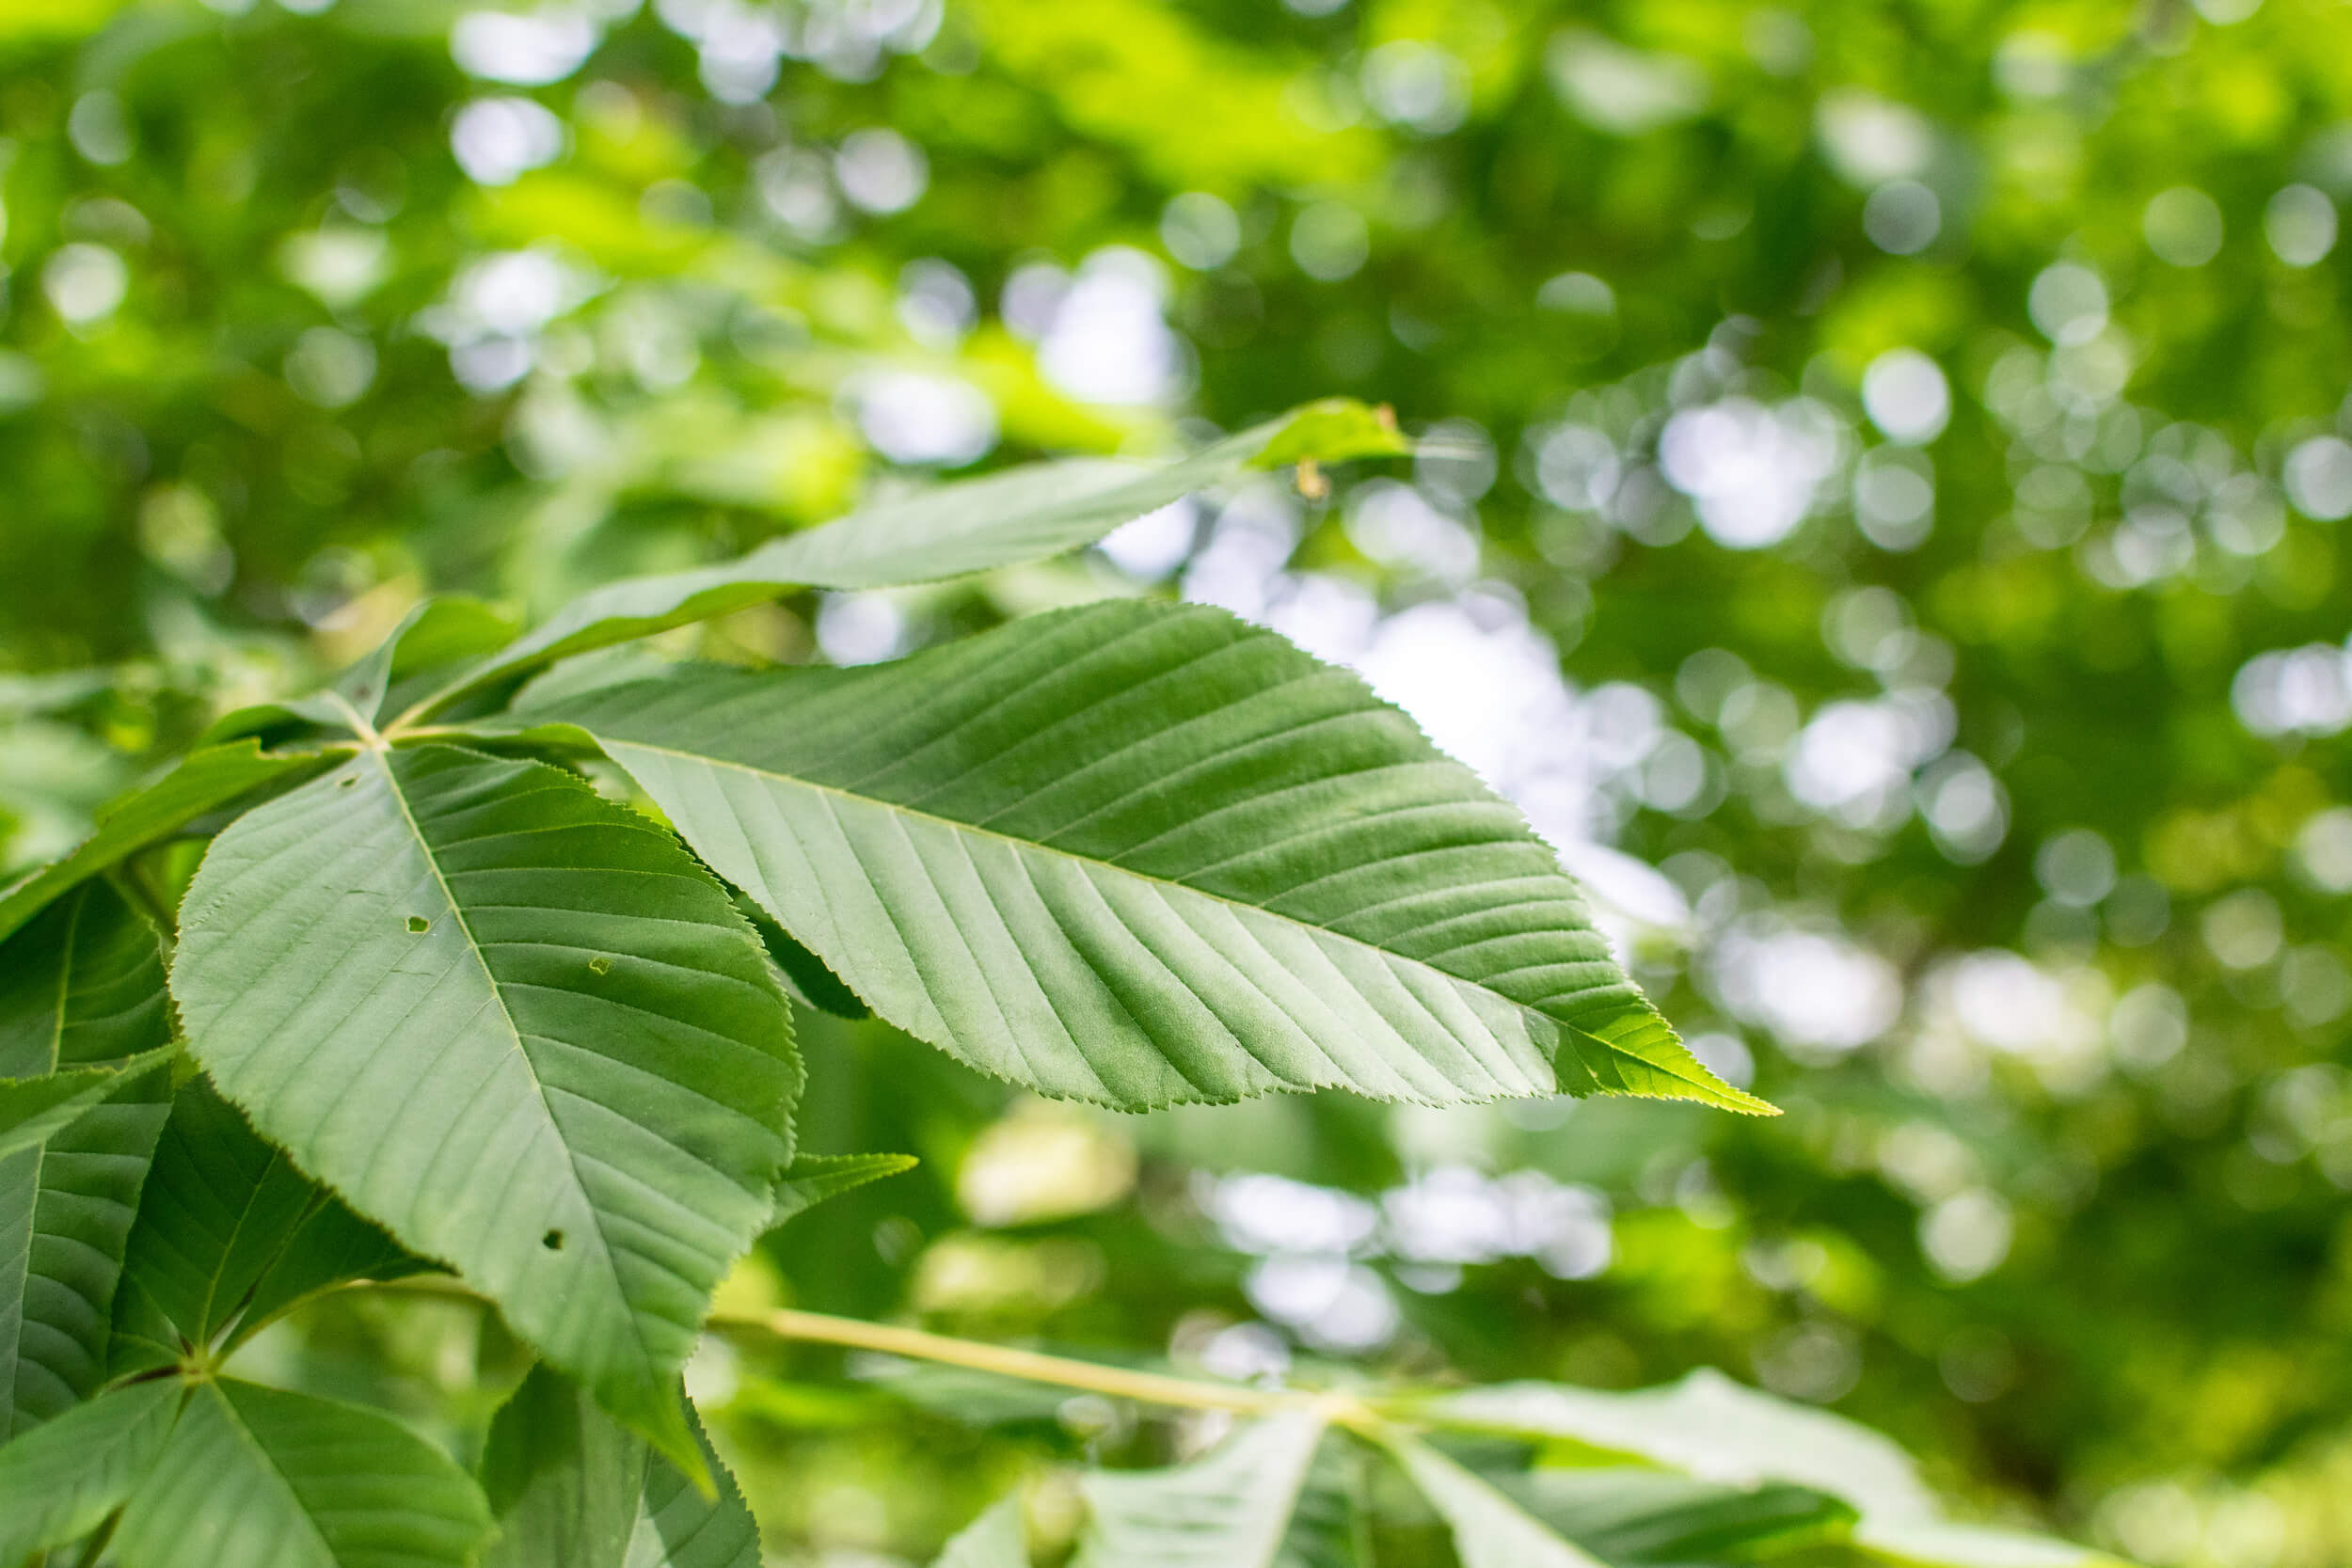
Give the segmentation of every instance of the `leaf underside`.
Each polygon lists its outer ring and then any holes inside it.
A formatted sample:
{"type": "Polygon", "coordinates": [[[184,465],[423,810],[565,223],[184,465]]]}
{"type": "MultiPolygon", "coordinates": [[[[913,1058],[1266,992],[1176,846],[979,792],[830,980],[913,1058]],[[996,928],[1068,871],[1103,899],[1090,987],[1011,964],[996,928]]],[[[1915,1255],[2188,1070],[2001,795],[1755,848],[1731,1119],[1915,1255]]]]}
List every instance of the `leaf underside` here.
{"type": "Polygon", "coordinates": [[[215,842],[187,895],[172,982],[193,1053],[262,1133],[415,1252],[448,1262],[499,1306],[516,1331],[693,1474],[701,1465],[675,1389],[711,1290],[762,1226],[789,1148],[789,1110],[800,1082],[786,1001],[759,943],[719,889],[666,832],[558,769],[430,746],[363,755],[242,817],[215,842]]]}
{"type": "Polygon", "coordinates": [[[45,1135],[0,1158],[0,1443],[95,1393],[104,1376],[113,1300],[143,1180],[167,1110],[168,1025],[159,949],[153,931],[104,883],[86,883],[51,905],[0,947],[0,1075],[15,1078],[103,1067],[103,1093],[70,1119],[40,1118],[45,1135]]]}
{"type": "Polygon", "coordinates": [[[1717,1080],[1685,1050],[1615,964],[1577,888],[1518,815],[1356,678],[1216,610],[1120,601],[1046,614],[886,666],[746,673],[702,667],[597,689],[523,693],[515,721],[588,736],[634,778],[704,860],[755,900],[883,1017],[981,1069],[1052,1094],[1132,1108],[1327,1086],[1427,1104],[1595,1089],[1691,1098],[1748,1111],[1769,1108],[1717,1080]]]}

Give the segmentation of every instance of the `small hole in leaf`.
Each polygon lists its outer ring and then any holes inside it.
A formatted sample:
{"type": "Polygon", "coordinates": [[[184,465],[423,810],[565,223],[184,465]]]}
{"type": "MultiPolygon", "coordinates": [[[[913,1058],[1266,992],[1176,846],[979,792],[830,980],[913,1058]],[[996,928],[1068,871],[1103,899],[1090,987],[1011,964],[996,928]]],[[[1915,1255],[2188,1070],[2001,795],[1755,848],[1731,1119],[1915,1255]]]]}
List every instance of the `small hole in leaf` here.
{"type": "Polygon", "coordinates": [[[560,1229],[549,1229],[543,1237],[542,1243],[545,1248],[551,1252],[561,1251],[564,1243],[564,1233],[560,1229]]]}
{"type": "Polygon", "coordinates": [[[407,928],[411,933],[421,934],[430,930],[430,921],[425,917],[419,915],[413,915],[407,918],[407,928]]]}
{"type": "Polygon", "coordinates": [[[354,787],[358,782],[357,775],[346,775],[338,782],[338,787],[344,788],[354,787]]]}
{"type": "Polygon", "coordinates": [[[598,956],[590,959],[589,967],[594,974],[600,975],[608,974],[613,966],[610,957],[598,956]]]}

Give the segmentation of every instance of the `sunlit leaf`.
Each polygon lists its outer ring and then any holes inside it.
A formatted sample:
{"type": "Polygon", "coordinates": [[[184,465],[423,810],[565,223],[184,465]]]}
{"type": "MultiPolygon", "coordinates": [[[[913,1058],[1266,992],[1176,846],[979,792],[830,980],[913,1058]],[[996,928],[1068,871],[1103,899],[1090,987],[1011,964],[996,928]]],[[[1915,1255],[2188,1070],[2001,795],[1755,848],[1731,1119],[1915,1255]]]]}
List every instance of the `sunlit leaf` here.
{"type": "Polygon", "coordinates": [[[1694,1060],[1616,966],[1578,890],[1520,816],[1350,674],[1215,610],[1120,602],[1043,615],[887,666],[754,673],[713,669],[520,705],[517,721],[578,729],[629,772],[705,861],[753,897],[890,1022],[988,1071],[1049,1092],[1128,1108],[1326,1086],[1432,1104],[1565,1090],[1671,1095],[1744,1110],[1768,1109],[1694,1060]]]}
{"type": "Polygon", "coordinates": [[[1255,427],[1184,458],[1154,464],[1096,458],[1041,463],[937,487],[906,499],[877,504],[818,528],[773,542],[734,563],[611,583],[576,599],[538,628],[480,663],[423,706],[435,711],[469,692],[518,678],[559,658],[738,610],[800,587],[851,589],[927,582],[1047,558],[1096,541],[1124,522],[1264,465],[1318,457],[1331,461],[1409,450],[1394,431],[1358,406],[1335,399],[1255,427]]]}

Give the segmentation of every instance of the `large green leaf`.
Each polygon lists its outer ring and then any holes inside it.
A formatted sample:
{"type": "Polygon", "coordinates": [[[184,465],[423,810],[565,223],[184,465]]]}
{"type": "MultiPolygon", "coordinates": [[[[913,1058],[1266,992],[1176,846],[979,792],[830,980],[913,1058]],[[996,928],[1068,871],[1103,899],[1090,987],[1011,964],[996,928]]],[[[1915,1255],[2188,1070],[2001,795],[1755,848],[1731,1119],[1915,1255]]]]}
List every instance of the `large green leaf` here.
{"type": "Polygon", "coordinates": [[[1268,1418],[1244,1427],[1200,1459],[1171,1468],[1138,1472],[1091,1471],[1080,1482],[1090,1514],[1073,1568],[1271,1568],[1280,1549],[1326,1424],[1311,1415],[1293,1414],[1268,1418]]]}
{"type": "Polygon", "coordinates": [[[590,737],[629,772],[707,862],[749,894],[886,1019],[984,1069],[1052,1093],[1131,1108],[1326,1086],[1430,1103],[1595,1089],[1685,1097],[1746,1110],[1766,1109],[1694,1060],[1616,966],[1577,888],[1521,817],[1349,673],[1324,665],[1279,637],[1209,609],[1115,601],[1041,616],[896,663],[850,670],[691,671],[681,675],[523,699],[516,719],[590,737]]]}
{"type": "Polygon", "coordinates": [[[8,937],[63,892],[104,871],[199,817],[257,790],[322,765],[320,752],[266,753],[250,738],[195,751],[155,784],[131,794],[100,813],[96,833],[70,855],[14,882],[0,896],[0,938],[8,937]]]}
{"type": "Polygon", "coordinates": [[[68,1542],[88,1533],[127,1500],[159,1457],[178,1414],[183,1389],[177,1383],[153,1381],[109,1391],[0,1448],[0,1563],[15,1564],[31,1552],[68,1542]]]}
{"type": "Polygon", "coordinates": [[[1384,1432],[1377,1439],[1451,1528],[1461,1568],[1606,1568],[1588,1553],[1566,1541],[1480,1477],[1417,1438],[1397,1432],[1384,1432]]]}
{"type": "Polygon", "coordinates": [[[184,1349],[232,1343],[301,1295],[344,1279],[399,1277],[425,1266],[294,1166],[285,1154],[256,1136],[243,1116],[199,1077],[181,1086],[160,1142],[130,1240],[116,1309],[114,1370],[118,1374],[176,1360],[184,1349]]]}
{"type": "Polygon", "coordinates": [[[1017,1493],[996,1502],[946,1543],[930,1568],[1029,1568],[1022,1498],[1017,1493]]]}
{"type": "Polygon", "coordinates": [[[814,530],[772,542],[733,563],[612,582],[569,603],[545,625],[483,661],[414,710],[420,715],[438,711],[468,694],[515,680],[560,658],[735,610],[801,587],[852,589],[926,582],[1042,559],[1091,543],[1127,521],[1263,465],[1401,453],[1409,449],[1394,429],[1360,404],[1334,399],[1269,421],[1181,459],[1154,464],[1098,459],[1041,463],[937,487],[910,499],[870,507],[814,530]]]}
{"type": "Polygon", "coordinates": [[[363,755],[244,816],[215,842],[189,891],[172,978],[193,1052],[263,1134],[415,1251],[454,1265],[532,1342],[691,1471],[701,1464],[677,1399],[676,1383],[714,1286],[764,1224],[789,1146],[789,1109],[799,1083],[786,1001],[759,943],[721,890],[666,832],[559,769],[433,746],[363,755]]]}
{"type": "Polygon", "coordinates": [[[492,1424],[484,1460],[484,1482],[501,1532],[484,1560],[483,1568],[757,1568],[760,1560],[756,1526],[732,1479],[703,1445],[718,1491],[707,1498],[644,1442],[614,1422],[574,1385],[543,1364],[532,1370],[492,1424]]]}
{"type": "Polygon", "coordinates": [[[363,1408],[222,1379],[197,1385],[163,1452],[123,1515],[111,1554],[124,1568],[464,1568],[492,1526],[488,1511],[475,1483],[441,1452],[389,1418],[363,1408]]]}
{"type": "Polygon", "coordinates": [[[147,1164],[167,1112],[168,1021],[158,942],[153,931],[103,882],[90,882],[70,892],[0,946],[0,1072],[14,1077],[51,1073],[80,1081],[79,1069],[107,1068],[103,1093],[60,1126],[55,1114],[30,1119],[45,1135],[0,1157],[0,1441],[59,1414],[96,1391],[103,1377],[112,1303],[147,1164]]]}

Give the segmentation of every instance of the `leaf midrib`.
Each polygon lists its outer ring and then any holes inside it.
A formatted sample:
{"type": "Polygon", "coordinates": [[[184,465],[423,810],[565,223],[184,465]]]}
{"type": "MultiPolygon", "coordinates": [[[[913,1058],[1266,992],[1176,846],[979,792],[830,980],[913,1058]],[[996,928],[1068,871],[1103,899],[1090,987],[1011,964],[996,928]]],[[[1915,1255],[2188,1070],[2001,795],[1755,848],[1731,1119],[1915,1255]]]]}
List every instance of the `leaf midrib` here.
{"type": "MultiPolygon", "coordinates": [[[[569,1137],[556,1113],[499,980],[489,967],[484,948],[407,800],[390,763],[389,750],[377,746],[367,752],[382,771],[386,786],[430,872],[497,1006],[512,1043],[563,1153],[576,1196],[586,1214],[617,1298],[627,1304],[630,1299],[605,1233],[598,1207],[591,1198],[569,1137]]],[[[634,1308],[624,1312],[644,1366],[659,1362],[645,1338],[634,1308]]]]}

